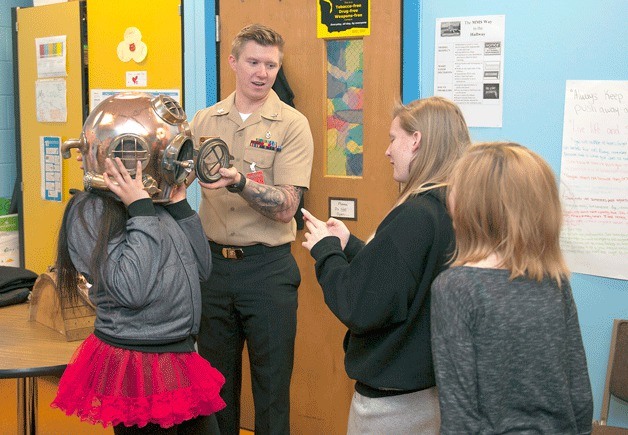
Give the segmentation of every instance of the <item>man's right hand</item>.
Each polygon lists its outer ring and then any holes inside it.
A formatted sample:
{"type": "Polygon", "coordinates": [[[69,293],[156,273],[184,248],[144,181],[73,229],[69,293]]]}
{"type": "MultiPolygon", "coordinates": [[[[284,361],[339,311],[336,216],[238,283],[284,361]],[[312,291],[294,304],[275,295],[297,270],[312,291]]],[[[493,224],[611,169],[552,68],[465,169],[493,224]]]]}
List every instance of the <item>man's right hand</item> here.
{"type": "Polygon", "coordinates": [[[209,189],[214,190],[238,183],[240,180],[241,175],[235,167],[231,167],[229,168],[220,168],[219,172],[222,177],[216,181],[212,183],[205,183],[198,180],[200,186],[209,189]]]}

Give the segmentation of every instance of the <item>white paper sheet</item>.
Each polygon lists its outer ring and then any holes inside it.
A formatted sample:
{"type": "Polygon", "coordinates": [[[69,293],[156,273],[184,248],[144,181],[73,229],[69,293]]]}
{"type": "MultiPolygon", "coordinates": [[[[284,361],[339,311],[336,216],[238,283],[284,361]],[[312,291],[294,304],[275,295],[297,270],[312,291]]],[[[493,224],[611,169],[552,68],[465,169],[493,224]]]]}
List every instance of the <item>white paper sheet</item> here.
{"type": "Polygon", "coordinates": [[[46,79],[36,80],[36,96],[35,100],[36,104],[36,113],[38,122],[57,122],[62,123],[67,122],[67,86],[65,77],[55,79],[46,79]]]}
{"type": "Polygon", "coordinates": [[[502,127],[505,17],[504,15],[495,15],[436,19],[434,78],[434,94],[450,99],[459,105],[469,127],[502,127]]]}
{"type": "Polygon", "coordinates": [[[560,184],[561,198],[564,210],[564,226],[561,242],[570,269],[575,272],[628,280],[628,81],[566,81],[566,87],[560,184]]]}
{"type": "Polygon", "coordinates": [[[62,160],[60,151],[61,143],[61,138],[56,136],[40,136],[40,143],[41,180],[41,195],[43,200],[61,202],[62,200],[62,160]]]}
{"type": "Polygon", "coordinates": [[[66,42],[66,35],[40,38],[35,39],[38,78],[63,77],[67,77],[66,60],[67,55],[66,42]]]}

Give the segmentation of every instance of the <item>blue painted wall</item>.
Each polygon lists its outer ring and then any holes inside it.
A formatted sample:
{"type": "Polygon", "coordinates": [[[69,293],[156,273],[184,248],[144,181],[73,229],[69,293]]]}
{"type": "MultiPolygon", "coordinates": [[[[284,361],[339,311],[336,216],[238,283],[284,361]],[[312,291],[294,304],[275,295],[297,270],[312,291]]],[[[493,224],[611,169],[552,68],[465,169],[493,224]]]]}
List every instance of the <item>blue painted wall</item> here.
{"type": "MultiPolygon", "coordinates": [[[[217,101],[217,59],[215,35],[216,31],[215,11],[216,7],[215,0],[195,1],[189,0],[184,2],[184,89],[185,96],[184,107],[188,120],[192,119],[195,113],[199,110],[213,104],[217,101]]],[[[188,189],[188,200],[194,209],[198,210],[200,202],[200,188],[197,183],[193,183],[188,189]]]]}
{"type": "Polygon", "coordinates": [[[17,177],[15,135],[15,119],[13,73],[14,65],[13,61],[12,20],[11,8],[16,7],[27,7],[33,4],[31,0],[0,0],[0,78],[0,133],[0,198],[11,198],[15,181],[17,177]]]}
{"type": "MultiPolygon", "coordinates": [[[[537,0],[519,1],[485,0],[481,2],[463,2],[459,0],[404,0],[403,100],[407,102],[417,98],[433,95],[435,24],[436,18],[483,15],[505,15],[505,52],[503,128],[471,128],[472,138],[477,141],[506,139],[521,143],[541,154],[552,166],[556,174],[560,174],[564,101],[566,80],[628,80],[628,0],[578,0],[576,8],[573,0],[537,0]]],[[[599,419],[609,351],[613,318],[628,318],[628,282],[581,274],[572,274],[573,294],[577,303],[595,402],[594,418],[599,419]]],[[[628,427],[628,405],[614,400],[611,406],[609,422],[628,427]]]]}

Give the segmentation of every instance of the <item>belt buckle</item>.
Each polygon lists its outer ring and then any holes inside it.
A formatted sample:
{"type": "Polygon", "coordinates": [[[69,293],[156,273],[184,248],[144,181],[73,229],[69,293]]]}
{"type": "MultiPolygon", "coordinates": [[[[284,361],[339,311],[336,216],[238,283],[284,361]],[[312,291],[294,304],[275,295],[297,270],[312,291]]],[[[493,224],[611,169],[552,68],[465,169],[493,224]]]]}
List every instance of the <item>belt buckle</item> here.
{"type": "Polygon", "coordinates": [[[224,258],[231,259],[235,259],[239,260],[245,257],[242,249],[241,248],[237,248],[225,247],[226,248],[222,248],[222,254],[224,258]]]}

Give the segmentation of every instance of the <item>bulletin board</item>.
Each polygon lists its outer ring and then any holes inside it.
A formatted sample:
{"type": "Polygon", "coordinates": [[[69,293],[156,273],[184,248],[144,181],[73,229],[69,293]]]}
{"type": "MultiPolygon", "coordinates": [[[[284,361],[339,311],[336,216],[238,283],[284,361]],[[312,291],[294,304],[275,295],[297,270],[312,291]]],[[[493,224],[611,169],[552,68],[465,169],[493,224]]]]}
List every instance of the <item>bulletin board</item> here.
{"type": "MultiPolygon", "coordinates": [[[[54,263],[57,237],[64,208],[70,196],[70,189],[83,189],[82,172],[73,152],[72,158],[61,162],[61,191],[59,200],[50,200],[42,196],[41,178],[47,166],[42,165],[40,138],[49,137],[58,142],[79,137],[88,108],[89,93],[94,89],[116,89],[144,91],[154,89],[176,90],[183,105],[182,1],[178,0],[135,0],[131,2],[120,0],[88,0],[57,3],[49,5],[17,9],[16,18],[18,25],[17,57],[19,89],[20,139],[18,154],[21,164],[18,176],[23,185],[20,219],[21,247],[20,264],[40,274],[54,263]],[[65,36],[67,76],[60,79],[64,82],[67,117],[58,122],[39,122],[36,95],[37,86],[42,84],[37,75],[36,38],[65,36]],[[124,62],[118,55],[120,45],[129,35],[129,28],[138,29],[142,39],[132,41],[136,47],[144,47],[146,52],[142,59],[132,56],[124,62]],[[128,76],[138,76],[143,80],[127,87],[128,76]]],[[[137,37],[137,32],[130,32],[132,37],[137,37]]]]}
{"type": "Polygon", "coordinates": [[[159,89],[177,90],[181,96],[179,102],[183,105],[183,69],[181,0],[133,0],[87,0],[88,12],[87,22],[89,45],[88,53],[89,71],[89,91],[105,89],[140,91],[159,89]]]}
{"type": "Polygon", "coordinates": [[[81,131],[84,120],[84,92],[83,45],[81,27],[84,6],[83,2],[74,1],[43,6],[16,9],[17,28],[17,50],[20,142],[17,151],[21,164],[18,170],[18,178],[22,183],[22,194],[20,214],[21,250],[21,265],[39,274],[45,272],[48,266],[54,264],[57,236],[65,205],[70,196],[69,189],[83,189],[82,172],[76,161],[64,160],[61,165],[60,200],[47,200],[42,195],[42,174],[45,168],[42,159],[40,138],[45,137],[59,138],[61,142],[70,138],[77,138],[81,131]],[[65,36],[66,50],[65,76],[53,79],[65,83],[66,117],[64,122],[38,122],[36,92],[38,83],[42,83],[38,76],[36,39],[43,38],[65,36]]]}

